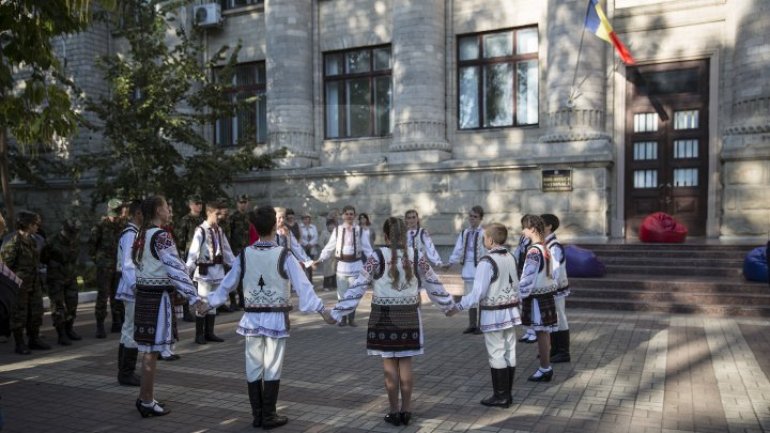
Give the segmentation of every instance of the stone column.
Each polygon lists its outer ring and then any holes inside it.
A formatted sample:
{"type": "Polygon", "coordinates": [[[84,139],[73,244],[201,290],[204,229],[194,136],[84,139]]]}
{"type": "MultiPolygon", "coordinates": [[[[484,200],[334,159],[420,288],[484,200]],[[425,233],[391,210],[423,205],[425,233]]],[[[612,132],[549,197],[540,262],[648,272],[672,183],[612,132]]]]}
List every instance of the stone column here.
{"type": "Polygon", "coordinates": [[[762,0],[732,0],[729,6],[732,15],[728,17],[728,46],[733,44],[734,49],[732,59],[727,58],[728,66],[732,62],[732,73],[728,73],[726,80],[732,88],[732,103],[725,126],[722,155],[723,165],[723,211],[720,232],[720,236],[752,236],[763,237],[767,235],[770,218],[770,200],[767,186],[770,181],[770,35],[767,30],[770,25],[770,3],[762,0]]]}
{"type": "Polygon", "coordinates": [[[610,136],[605,130],[605,101],[606,97],[605,60],[606,44],[591,34],[584,34],[582,48],[580,46],[586,8],[586,2],[582,0],[549,0],[545,32],[547,47],[547,57],[542,86],[546,100],[541,123],[545,126],[546,132],[540,140],[547,143],[564,143],[600,140],[610,153],[610,136]]]}
{"type": "Polygon", "coordinates": [[[286,159],[279,163],[286,167],[307,167],[317,164],[319,157],[314,145],[313,96],[313,58],[312,54],[313,32],[312,6],[309,2],[301,0],[265,0],[267,99],[268,144],[271,151],[285,146],[289,152],[286,159]]]}
{"type": "Polygon", "coordinates": [[[393,17],[393,102],[394,118],[393,139],[389,149],[389,163],[420,162],[436,162],[450,158],[450,147],[446,139],[445,90],[445,0],[392,0],[393,17]]]}

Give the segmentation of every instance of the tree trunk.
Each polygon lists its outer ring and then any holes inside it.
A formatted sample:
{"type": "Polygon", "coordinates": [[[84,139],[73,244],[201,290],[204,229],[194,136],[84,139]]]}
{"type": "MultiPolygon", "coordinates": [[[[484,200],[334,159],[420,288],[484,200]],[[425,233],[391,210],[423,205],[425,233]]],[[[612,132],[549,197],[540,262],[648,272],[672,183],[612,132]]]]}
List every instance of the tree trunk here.
{"type": "Polygon", "coordinates": [[[12,193],[9,180],[8,157],[8,151],[7,136],[5,127],[0,127],[0,184],[2,188],[3,199],[6,211],[6,224],[9,230],[14,228],[15,224],[15,220],[12,193]]]}

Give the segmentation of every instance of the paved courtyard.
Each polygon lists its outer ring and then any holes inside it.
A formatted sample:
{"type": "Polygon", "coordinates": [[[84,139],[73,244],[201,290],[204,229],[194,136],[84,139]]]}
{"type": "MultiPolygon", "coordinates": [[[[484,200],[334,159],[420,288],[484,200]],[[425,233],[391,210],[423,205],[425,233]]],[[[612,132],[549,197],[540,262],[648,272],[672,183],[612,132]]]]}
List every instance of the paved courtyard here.
{"type": "MultiPolygon", "coordinates": [[[[285,361],[278,410],[291,421],[278,432],[734,432],[770,432],[770,325],[766,320],[664,315],[570,309],[573,363],[555,365],[554,382],[537,384],[525,381],[537,365],[535,345],[519,344],[513,406],[509,409],[487,408],[478,403],[492,392],[482,336],[461,334],[468,318],[461,316],[446,318],[430,304],[423,307],[426,339],[426,355],[416,358],[412,424],[396,428],[382,421],[387,405],[379,358],[365,356],[365,325],[369,310],[368,302],[361,305],[358,328],[326,326],[317,314],[292,313],[292,332],[285,361]]],[[[217,331],[227,342],[202,346],[193,344],[193,324],[181,323],[178,350],[182,360],[159,363],[155,396],[168,403],[172,413],[167,417],[142,419],[133,405],[139,389],[119,386],[116,381],[117,333],[104,340],[93,339],[93,303],[81,306],[78,331],[87,338],[77,344],[23,357],[12,353],[13,343],[0,344],[0,403],[6,419],[5,432],[253,432],[244,374],[243,339],[234,333],[238,312],[219,316],[217,331]]],[[[47,342],[56,342],[46,316],[47,342]]],[[[327,304],[334,300],[332,292],[320,292],[327,304]]]]}

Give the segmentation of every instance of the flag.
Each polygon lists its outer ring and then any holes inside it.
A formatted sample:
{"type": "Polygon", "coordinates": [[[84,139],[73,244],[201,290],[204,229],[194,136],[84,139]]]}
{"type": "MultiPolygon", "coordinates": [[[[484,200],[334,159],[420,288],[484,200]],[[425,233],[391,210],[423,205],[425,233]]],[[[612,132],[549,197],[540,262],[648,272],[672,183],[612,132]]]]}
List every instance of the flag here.
{"type": "Polygon", "coordinates": [[[585,19],[585,28],[592,32],[598,37],[613,45],[618,53],[623,62],[627,65],[633,65],[635,62],[627,47],[623,44],[617,36],[597,0],[589,0],[588,6],[585,19]]]}

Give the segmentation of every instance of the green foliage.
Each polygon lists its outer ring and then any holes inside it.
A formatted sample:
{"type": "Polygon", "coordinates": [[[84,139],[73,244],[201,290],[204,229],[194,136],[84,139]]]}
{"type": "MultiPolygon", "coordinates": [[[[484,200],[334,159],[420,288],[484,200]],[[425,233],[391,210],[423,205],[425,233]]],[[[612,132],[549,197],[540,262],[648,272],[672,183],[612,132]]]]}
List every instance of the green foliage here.
{"type": "Polygon", "coordinates": [[[94,202],[102,202],[120,190],[126,197],[140,197],[161,192],[182,207],[188,194],[199,193],[206,199],[225,195],[224,188],[230,185],[235,175],[249,170],[270,168],[275,154],[258,154],[255,142],[243,142],[237,151],[220,149],[204,136],[203,130],[221,116],[233,114],[238,107],[224,96],[240,47],[222,47],[204,66],[199,62],[204,56],[200,37],[177,24],[176,14],[181,2],[133,0],[120,2],[125,28],[121,35],[127,43],[127,52],[101,57],[100,66],[110,87],[109,96],[90,101],[87,106],[100,120],[98,127],[104,138],[104,151],[82,157],[83,171],[94,170],[97,178],[94,202]],[[216,66],[224,66],[215,80],[210,71],[216,66]]]}

